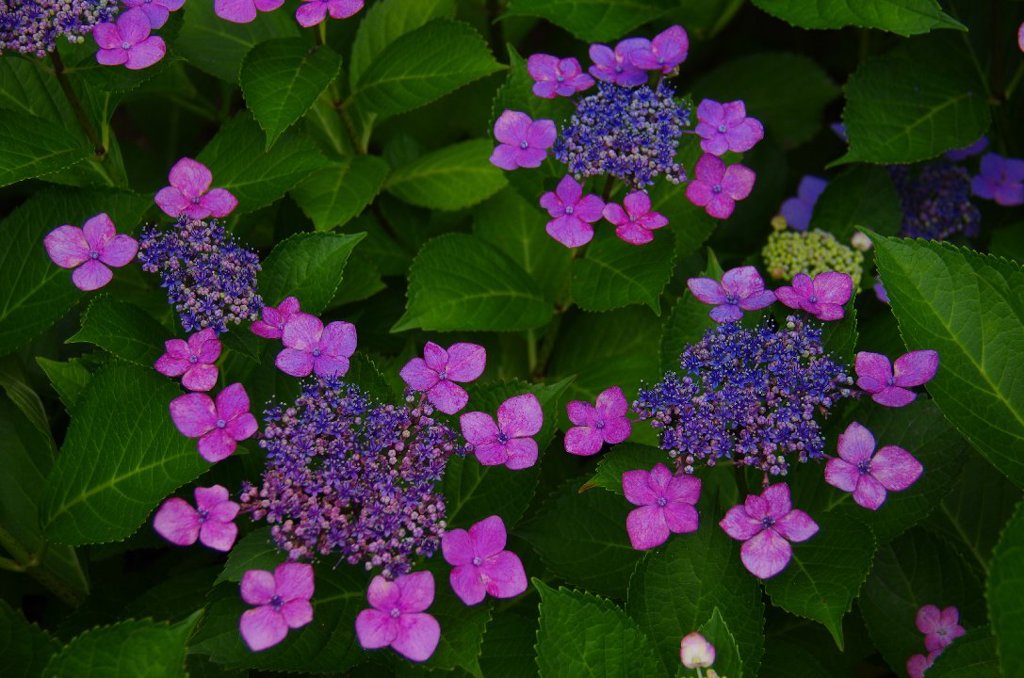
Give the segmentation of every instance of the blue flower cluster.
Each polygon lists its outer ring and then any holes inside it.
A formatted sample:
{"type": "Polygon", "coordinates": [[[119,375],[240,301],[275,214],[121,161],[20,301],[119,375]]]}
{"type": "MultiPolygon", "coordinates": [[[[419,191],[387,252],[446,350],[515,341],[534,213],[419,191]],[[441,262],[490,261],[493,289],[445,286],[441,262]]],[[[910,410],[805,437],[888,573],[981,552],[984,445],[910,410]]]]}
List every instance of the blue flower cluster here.
{"type": "Polygon", "coordinates": [[[889,170],[901,199],[904,216],[900,234],[905,237],[943,240],[960,233],[968,237],[977,236],[980,223],[980,211],[971,201],[971,177],[964,167],[945,160],[938,160],[915,167],[898,165],[890,166],[889,170]]]}
{"type": "Polygon", "coordinates": [[[41,57],[54,50],[59,37],[64,36],[72,43],[81,43],[97,24],[113,21],[119,11],[117,0],[1,0],[0,5],[0,54],[11,51],[41,57]]]}

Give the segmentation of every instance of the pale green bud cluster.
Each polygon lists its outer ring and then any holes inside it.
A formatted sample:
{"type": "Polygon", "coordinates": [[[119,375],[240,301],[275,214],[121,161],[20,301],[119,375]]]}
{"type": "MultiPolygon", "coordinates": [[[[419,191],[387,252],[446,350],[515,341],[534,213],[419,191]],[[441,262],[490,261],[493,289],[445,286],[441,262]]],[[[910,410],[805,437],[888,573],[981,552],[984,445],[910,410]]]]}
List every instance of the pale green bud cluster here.
{"type": "Polygon", "coordinates": [[[777,280],[791,281],[796,274],[803,273],[813,276],[826,271],[847,272],[853,279],[854,289],[858,288],[862,274],[864,258],[862,252],[841,243],[830,233],[820,230],[802,231],[780,230],[776,228],[769,236],[762,253],[768,275],[777,280]]]}

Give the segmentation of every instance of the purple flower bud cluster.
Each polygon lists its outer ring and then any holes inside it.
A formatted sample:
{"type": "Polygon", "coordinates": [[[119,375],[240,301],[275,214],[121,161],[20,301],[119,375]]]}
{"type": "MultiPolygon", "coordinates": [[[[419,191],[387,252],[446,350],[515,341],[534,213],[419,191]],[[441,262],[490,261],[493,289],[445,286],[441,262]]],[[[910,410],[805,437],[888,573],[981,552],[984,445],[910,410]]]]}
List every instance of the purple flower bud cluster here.
{"type": "Polygon", "coordinates": [[[244,512],[250,513],[254,520],[266,520],[272,527],[273,540],[292,560],[317,558],[336,553],[351,565],[362,563],[367,570],[378,569],[389,580],[409,572],[414,557],[429,558],[436,552],[445,529],[445,500],[436,488],[451,454],[466,454],[465,445],[453,430],[433,418],[433,408],[424,398],[416,403],[410,395],[408,407],[374,403],[357,387],[335,378],[320,378],[306,383],[293,406],[268,408],[264,417],[266,425],[259,444],[267,453],[267,464],[260,486],[244,485],[240,499],[244,512]]]}
{"type": "Polygon", "coordinates": [[[57,39],[63,36],[73,43],[81,43],[97,24],[113,21],[119,10],[117,0],[3,0],[0,4],[0,53],[14,52],[41,57],[55,50],[57,39]]]}
{"type": "Polygon", "coordinates": [[[708,331],[700,342],[688,347],[679,358],[683,375],[670,371],[656,386],[641,391],[632,408],[660,432],[660,445],[684,473],[692,473],[699,462],[712,467],[721,459],[757,468],[773,476],[786,476],[789,466],[787,455],[795,455],[799,462],[823,458],[825,441],[816,415],[826,415],[839,400],[853,396],[853,382],[845,367],[826,354],[821,343],[821,328],[789,315],[785,328],[777,329],[770,318],[755,329],[747,329],[735,322],[726,323],[708,331]]]}
{"type": "Polygon", "coordinates": [[[690,123],[690,109],[674,100],[674,88],[662,81],[653,90],[650,86],[626,87],[607,82],[600,82],[597,93],[581,99],[567,127],[563,129],[554,147],[555,156],[578,179],[604,174],[613,175],[636,189],[651,185],[659,175],[665,175],[670,182],[678,184],[686,180],[685,170],[675,159],[680,138],[690,123]]]}
{"type": "Polygon", "coordinates": [[[978,234],[981,214],[979,210],[971,201],[971,178],[965,167],[943,160],[936,160],[917,167],[910,167],[898,165],[890,166],[889,170],[901,199],[904,216],[900,234],[905,237],[943,240],[959,233],[971,238],[978,234]]]}
{"type": "Polygon", "coordinates": [[[164,231],[154,226],[145,228],[142,233],[139,256],[144,271],[160,274],[161,286],[167,290],[168,302],[175,308],[186,333],[211,327],[219,334],[228,331],[228,325],[257,320],[264,304],[257,290],[257,274],[261,269],[258,255],[235,242],[216,219],[194,220],[182,217],[172,229],[164,231]]]}

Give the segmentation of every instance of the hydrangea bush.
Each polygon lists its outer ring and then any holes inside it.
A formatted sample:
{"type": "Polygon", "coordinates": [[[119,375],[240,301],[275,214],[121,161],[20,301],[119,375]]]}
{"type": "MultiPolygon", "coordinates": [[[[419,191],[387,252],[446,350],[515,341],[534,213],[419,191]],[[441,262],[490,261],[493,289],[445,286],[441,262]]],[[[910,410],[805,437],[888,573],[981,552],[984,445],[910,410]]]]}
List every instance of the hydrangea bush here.
{"type": "Polygon", "coordinates": [[[607,0],[12,0],[0,3],[0,296],[0,455],[6,472],[0,494],[0,644],[5,676],[267,675],[680,676],[1018,675],[1024,665],[1024,269],[1023,5],[1005,0],[859,0],[855,2],[607,0]]]}

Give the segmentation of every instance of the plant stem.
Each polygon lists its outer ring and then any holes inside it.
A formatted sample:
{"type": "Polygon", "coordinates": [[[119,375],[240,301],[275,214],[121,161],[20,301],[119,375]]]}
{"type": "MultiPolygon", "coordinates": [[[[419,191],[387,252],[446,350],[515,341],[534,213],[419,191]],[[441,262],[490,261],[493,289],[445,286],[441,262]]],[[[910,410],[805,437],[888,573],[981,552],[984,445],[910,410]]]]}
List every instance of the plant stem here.
{"type": "Polygon", "coordinates": [[[63,63],[58,53],[54,51],[49,54],[54,68],[54,74],[80,125],[93,147],[96,157],[103,158],[106,154],[106,149],[99,134],[89,119],[79,98],[66,77],[63,63]]]}
{"type": "Polygon", "coordinates": [[[1024,80],[1024,61],[1022,61],[1011,78],[1004,91],[1003,98],[1006,102],[1010,100],[1015,90],[1020,83],[1023,78],[1024,80]]]}

